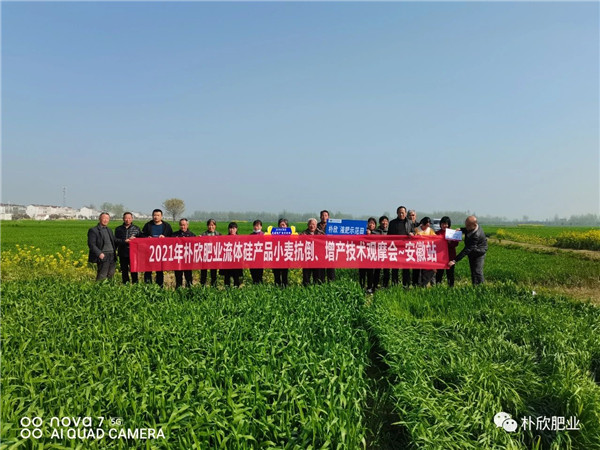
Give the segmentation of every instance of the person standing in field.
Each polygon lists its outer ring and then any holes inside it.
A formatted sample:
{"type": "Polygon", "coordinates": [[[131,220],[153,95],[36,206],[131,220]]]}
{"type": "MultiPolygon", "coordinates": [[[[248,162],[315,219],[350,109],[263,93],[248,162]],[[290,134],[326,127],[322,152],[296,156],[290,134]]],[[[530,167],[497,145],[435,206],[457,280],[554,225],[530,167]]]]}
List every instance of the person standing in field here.
{"type": "MultiPolygon", "coordinates": [[[[163,220],[163,212],[159,209],[154,209],[152,215],[153,219],[145,224],[142,230],[142,236],[148,238],[160,238],[171,237],[173,233],[171,225],[163,220]]],[[[162,288],[164,284],[164,271],[156,271],[156,283],[162,288]]],[[[152,272],[144,272],[144,282],[151,284],[152,282],[152,272]]]]}
{"type": "MultiPolygon", "coordinates": [[[[317,225],[317,229],[323,233],[321,234],[326,234],[327,221],[329,220],[329,214],[328,210],[322,210],[320,213],[320,221],[317,225]]],[[[323,271],[320,277],[325,282],[325,276],[328,281],[335,281],[335,268],[328,268],[326,269],[320,269],[323,271]]]]}
{"type": "Polygon", "coordinates": [[[484,282],[484,278],[483,269],[485,257],[488,248],[487,239],[483,230],[477,223],[477,218],[473,215],[466,218],[464,228],[460,228],[464,235],[465,245],[462,251],[454,259],[449,262],[449,267],[453,267],[455,264],[466,256],[469,258],[469,263],[470,267],[472,284],[477,285],[484,282]]]}
{"type": "MultiPolygon", "coordinates": [[[[411,220],[407,216],[407,209],[403,206],[399,206],[397,209],[397,218],[393,219],[389,224],[388,235],[395,235],[414,236],[415,229],[411,220]]],[[[404,287],[409,287],[411,279],[410,273],[410,269],[402,269],[402,282],[404,287]]],[[[392,284],[397,285],[399,281],[398,279],[399,269],[391,269],[391,274],[392,284]]]]}
{"type": "MultiPolygon", "coordinates": [[[[288,287],[288,279],[289,269],[286,268],[282,269],[277,269],[275,268],[271,270],[273,271],[275,285],[282,287],[288,287]]],[[[289,228],[288,220],[284,218],[280,218],[278,222],[278,228],[289,228]]]]}
{"type": "MultiPolygon", "coordinates": [[[[375,269],[371,268],[359,268],[359,283],[362,289],[366,289],[366,293],[370,294],[374,292],[374,273],[375,269]]],[[[377,223],[376,219],[373,217],[368,218],[366,233],[368,235],[375,234],[377,223]]]]}
{"type": "MultiPolygon", "coordinates": [[[[224,284],[226,288],[230,287],[232,277],[234,283],[234,287],[238,288],[240,286],[243,276],[243,268],[237,268],[235,269],[221,269],[220,273],[224,276],[224,284]]],[[[236,222],[230,222],[228,226],[228,235],[233,236],[237,235],[238,226],[236,222]]]]}
{"type": "Polygon", "coordinates": [[[101,281],[107,279],[111,279],[114,275],[116,267],[116,246],[115,237],[112,230],[107,226],[110,220],[110,216],[107,212],[102,212],[99,217],[99,223],[88,230],[88,244],[89,250],[88,261],[97,264],[97,272],[96,281],[101,281]]]}
{"type": "MultiPolygon", "coordinates": [[[[412,222],[414,230],[415,228],[415,234],[417,234],[416,232],[419,228],[420,224],[417,219],[417,214],[415,210],[411,209],[412,210],[408,210],[407,215],[408,219],[412,222]]],[[[411,269],[411,284],[414,286],[420,286],[421,269],[411,269]]]]}
{"type": "MultiPolygon", "coordinates": [[[[325,269],[313,268],[302,268],[303,280],[303,285],[306,286],[311,283],[311,276],[313,284],[320,284],[324,282],[323,276],[325,269]]],[[[317,220],[314,218],[309,218],[307,224],[307,229],[299,234],[306,235],[324,235],[324,232],[320,230],[317,226],[317,220]]]]}
{"type": "MultiPolygon", "coordinates": [[[[119,226],[115,229],[115,238],[118,249],[118,253],[123,284],[130,282],[130,265],[129,242],[142,234],[141,229],[133,223],[133,216],[131,212],[125,212],[123,215],[123,224],[119,226]]],[[[134,284],[138,282],[138,272],[131,272],[131,282],[134,284]]]]}
{"type": "MultiPolygon", "coordinates": [[[[176,285],[176,289],[181,287],[183,284],[183,279],[185,276],[186,283],[186,287],[191,287],[193,283],[193,277],[192,270],[174,270],[176,285]]],[[[179,230],[173,233],[172,237],[195,237],[195,234],[189,230],[189,221],[185,218],[179,219],[179,230]]]]}
{"type": "MultiPolygon", "coordinates": [[[[454,287],[454,271],[455,267],[452,266],[447,269],[438,269],[436,273],[436,284],[440,284],[443,280],[444,272],[446,273],[447,282],[449,287],[454,287]]],[[[445,216],[440,219],[440,229],[436,234],[444,236],[447,229],[451,227],[451,219],[447,216],[445,216]]],[[[458,245],[458,241],[452,240],[447,240],[449,259],[449,261],[455,260],[456,256],[456,248],[458,245]]]]}
{"type": "MultiPolygon", "coordinates": [[[[200,235],[202,236],[219,236],[222,234],[216,230],[216,220],[211,218],[207,220],[206,225],[207,223],[207,230],[200,235]]],[[[216,288],[217,282],[217,277],[218,273],[217,269],[210,269],[211,286],[216,288]]],[[[200,278],[200,283],[203,287],[206,283],[207,279],[207,270],[203,269],[200,273],[201,277],[200,278]]]]}
{"type": "MultiPolygon", "coordinates": [[[[390,268],[378,268],[374,270],[374,289],[375,291],[378,287],[380,279],[382,279],[382,285],[385,289],[389,286],[390,274],[390,268]]],[[[387,216],[384,215],[379,218],[379,227],[372,234],[386,235],[388,234],[389,220],[387,216]]]]}
{"type": "MultiPolygon", "coordinates": [[[[435,270],[424,269],[420,269],[418,272],[419,275],[415,285],[415,281],[413,278],[413,285],[423,287],[427,287],[433,280],[435,274],[435,270]]],[[[420,221],[419,226],[415,231],[416,235],[425,236],[433,236],[437,233],[431,228],[431,220],[429,217],[425,217],[420,221]]]]}
{"type": "MultiPolygon", "coordinates": [[[[253,284],[259,284],[263,282],[263,278],[264,270],[263,268],[251,268],[250,273],[252,278],[253,284]]],[[[264,235],[264,232],[262,230],[262,221],[257,219],[253,223],[253,231],[249,234],[254,235],[264,235]]]]}

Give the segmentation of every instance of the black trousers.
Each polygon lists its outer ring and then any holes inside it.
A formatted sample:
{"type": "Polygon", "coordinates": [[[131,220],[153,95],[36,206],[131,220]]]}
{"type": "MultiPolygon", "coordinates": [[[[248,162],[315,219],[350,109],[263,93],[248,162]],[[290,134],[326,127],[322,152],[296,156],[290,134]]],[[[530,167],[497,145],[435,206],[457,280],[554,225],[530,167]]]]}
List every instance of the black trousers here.
{"type": "Polygon", "coordinates": [[[263,282],[263,279],[264,269],[260,268],[261,269],[250,269],[250,273],[252,278],[253,284],[259,284],[263,282]]]}
{"type": "Polygon", "coordinates": [[[455,278],[454,277],[454,272],[455,266],[453,266],[448,269],[438,269],[437,273],[436,274],[436,284],[441,284],[443,279],[444,273],[445,271],[446,275],[447,281],[449,287],[453,287],[455,278]]]}
{"type": "Polygon", "coordinates": [[[276,285],[284,287],[288,286],[288,279],[289,269],[273,269],[274,281],[276,285]]]}
{"type": "Polygon", "coordinates": [[[386,289],[389,285],[390,279],[390,269],[386,268],[381,269],[377,268],[378,269],[374,269],[374,289],[378,289],[380,279],[382,282],[382,287],[386,289]]]}
{"type": "MultiPolygon", "coordinates": [[[[119,259],[120,263],[120,267],[122,278],[122,282],[125,284],[130,281],[130,258],[121,256],[119,259]]],[[[135,284],[138,282],[138,272],[131,272],[131,282],[135,284]]]]}
{"type": "Polygon", "coordinates": [[[420,286],[421,284],[421,279],[420,281],[421,275],[421,269],[412,269],[411,282],[412,285],[415,286],[420,286]]]}
{"type": "Polygon", "coordinates": [[[182,287],[183,283],[183,279],[185,276],[186,286],[187,287],[191,287],[193,283],[193,279],[192,270],[185,270],[181,271],[175,271],[176,288],[182,287]]]}
{"type": "Polygon", "coordinates": [[[322,281],[325,281],[325,276],[327,280],[328,281],[335,281],[336,276],[335,271],[336,270],[332,268],[328,268],[326,269],[322,269],[324,270],[324,274],[322,277],[322,281]]]}
{"type": "MultiPolygon", "coordinates": [[[[155,282],[161,287],[163,287],[164,283],[164,272],[160,271],[157,271],[156,274],[155,282]]],[[[144,272],[144,282],[150,284],[152,283],[152,272],[144,272]]]]}
{"type": "Polygon", "coordinates": [[[376,286],[375,285],[375,269],[369,268],[367,269],[359,269],[359,281],[360,285],[363,289],[365,288],[368,290],[374,290],[376,286]]]}
{"type": "MultiPolygon", "coordinates": [[[[215,287],[217,284],[217,277],[218,273],[217,269],[210,269],[211,286],[215,287]]],[[[207,279],[207,274],[208,270],[201,270],[200,283],[203,287],[206,283],[207,279]]]]}
{"type": "MultiPolygon", "coordinates": [[[[402,269],[402,283],[404,287],[410,287],[411,277],[410,269],[402,269]]],[[[393,285],[397,285],[399,282],[399,277],[398,277],[400,269],[391,269],[391,280],[393,285]]]]}
{"type": "Polygon", "coordinates": [[[311,283],[311,276],[313,284],[320,284],[324,282],[324,273],[325,269],[311,268],[307,269],[302,269],[303,281],[303,285],[306,286],[311,283]]]}
{"type": "Polygon", "coordinates": [[[224,278],[224,285],[229,288],[231,284],[231,280],[233,277],[234,286],[239,287],[241,283],[241,280],[243,276],[243,272],[242,269],[224,269],[220,271],[224,278]]]}

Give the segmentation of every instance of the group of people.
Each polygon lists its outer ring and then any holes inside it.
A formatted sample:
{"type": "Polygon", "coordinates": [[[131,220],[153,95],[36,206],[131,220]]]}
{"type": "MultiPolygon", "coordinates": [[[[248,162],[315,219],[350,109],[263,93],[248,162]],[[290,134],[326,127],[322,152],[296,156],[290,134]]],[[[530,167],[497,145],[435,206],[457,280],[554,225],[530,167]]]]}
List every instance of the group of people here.
{"type": "MultiPolygon", "coordinates": [[[[171,225],[163,219],[163,212],[159,209],[154,209],[151,219],[141,229],[133,223],[133,215],[129,212],[124,213],[122,224],[113,231],[108,227],[110,216],[104,211],[99,218],[99,223],[88,231],[89,262],[97,264],[97,281],[113,278],[115,273],[117,256],[119,260],[123,283],[138,283],[138,273],[130,271],[129,244],[133,239],[149,237],[192,237],[196,235],[189,230],[189,221],[184,218],[179,220],[179,229],[173,233],[171,225]]],[[[416,286],[425,287],[434,283],[443,283],[444,273],[450,288],[454,285],[454,269],[457,262],[466,257],[469,259],[472,283],[476,285],[484,282],[483,268],[487,246],[487,239],[475,216],[469,216],[465,221],[465,227],[460,229],[465,235],[465,247],[459,254],[455,253],[459,241],[448,241],[449,259],[448,269],[434,270],[412,269],[359,269],[359,283],[369,294],[379,288],[379,282],[384,287],[399,284],[399,274],[402,270],[402,283],[403,287],[416,286]]],[[[413,235],[435,235],[429,216],[417,221],[416,212],[401,206],[397,208],[397,217],[391,220],[386,216],[381,216],[378,221],[373,216],[368,219],[367,234],[415,236],[413,235]]],[[[335,269],[330,268],[324,269],[302,268],[303,285],[316,284],[335,280],[335,269]]],[[[243,274],[242,269],[210,269],[210,286],[216,286],[219,272],[224,278],[225,286],[241,286],[243,274]]],[[[326,209],[320,213],[320,221],[314,218],[308,220],[306,229],[299,234],[307,235],[325,235],[329,213],[326,209]]],[[[193,284],[192,270],[180,270],[175,272],[176,287],[189,286],[193,284]]],[[[275,284],[283,287],[287,286],[289,269],[273,269],[275,284]]],[[[215,219],[209,219],[206,224],[207,229],[200,236],[218,236],[215,219]]],[[[250,270],[253,284],[259,284],[263,282],[264,269],[255,268],[250,270]]],[[[440,221],[440,229],[436,234],[444,234],[451,225],[450,217],[444,216],[440,221]]],[[[252,234],[263,234],[261,220],[254,220],[252,234]]],[[[238,227],[237,222],[230,222],[228,228],[228,235],[237,235],[238,227]]],[[[164,271],[156,272],[154,281],[162,287],[164,283],[164,271]]],[[[200,270],[200,285],[207,284],[209,270],[200,270]]],[[[144,282],[153,283],[152,272],[144,272],[144,282]]],[[[278,227],[288,228],[288,221],[283,218],[278,221],[278,227]]]]}

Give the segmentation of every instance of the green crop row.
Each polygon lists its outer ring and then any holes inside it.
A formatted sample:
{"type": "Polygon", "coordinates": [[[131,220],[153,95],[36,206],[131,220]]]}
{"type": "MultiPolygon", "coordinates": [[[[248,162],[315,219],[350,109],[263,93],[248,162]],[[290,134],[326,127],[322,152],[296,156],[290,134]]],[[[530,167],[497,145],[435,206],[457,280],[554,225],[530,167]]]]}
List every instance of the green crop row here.
{"type": "MultiPolygon", "coordinates": [[[[16,245],[27,246],[33,246],[48,254],[58,252],[64,246],[76,252],[83,251],[87,253],[87,230],[97,224],[98,220],[62,220],[46,221],[20,220],[18,221],[2,221],[2,244],[3,250],[14,249],[16,245]]],[[[206,222],[191,221],[189,230],[198,235],[206,230],[206,222]]],[[[251,222],[239,222],[238,234],[244,235],[252,233],[253,228],[251,222]]],[[[228,233],[228,222],[217,222],[217,230],[224,235],[228,233]]],[[[108,225],[113,230],[118,226],[122,224],[121,220],[113,219],[108,225]]],[[[306,223],[292,223],[299,232],[306,228],[306,223]]],[[[166,219],[171,225],[175,232],[178,228],[178,224],[170,220],[166,219]]],[[[263,230],[266,231],[269,225],[277,226],[273,223],[263,223],[263,230]]],[[[145,222],[137,220],[133,222],[141,228],[145,222]]]]}
{"type": "MultiPolygon", "coordinates": [[[[369,344],[367,333],[358,326],[363,298],[362,291],[353,283],[339,283],[315,288],[282,290],[267,286],[243,290],[220,291],[198,288],[179,291],[160,290],[155,286],[121,286],[39,280],[32,282],[10,282],[2,284],[1,448],[7,448],[20,443],[27,447],[33,442],[20,439],[21,417],[41,417],[45,420],[43,444],[71,447],[81,445],[81,440],[50,440],[47,420],[55,416],[120,418],[126,428],[161,428],[167,438],[149,442],[152,448],[357,448],[365,446],[364,407],[367,395],[366,369],[369,344]]],[[[84,442],[92,448],[144,446],[143,442],[104,439],[84,442]]]]}
{"type": "MultiPolygon", "coordinates": [[[[486,257],[484,269],[486,280],[501,282],[511,281],[516,283],[530,285],[577,287],[593,288],[600,286],[600,259],[588,259],[580,255],[568,254],[555,249],[547,251],[533,251],[514,246],[509,246],[490,244],[486,257]]],[[[468,278],[469,264],[465,259],[457,264],[457,276],[463,279],[468,278]]]]}
{"type": "Polygon", "coordinates": [[[399,424],[416,447],[454,449],[493,449],[518,448],[587,449],[600,448],[600,310],[592,306],[538,295],[510,284],[493,287],[436,288],[427,290],[402,292],[395,290],[378,292],[368,313],[370,324],[389,365],[389,377],[399,424]],[[565,431],[523,429],[522,420],[527,417],[552,417],[577,418],[581,430],[565,431]],[[494,425],[494,416],[501,411],[511,414],[520,427],[512,434],[494,425]]]}

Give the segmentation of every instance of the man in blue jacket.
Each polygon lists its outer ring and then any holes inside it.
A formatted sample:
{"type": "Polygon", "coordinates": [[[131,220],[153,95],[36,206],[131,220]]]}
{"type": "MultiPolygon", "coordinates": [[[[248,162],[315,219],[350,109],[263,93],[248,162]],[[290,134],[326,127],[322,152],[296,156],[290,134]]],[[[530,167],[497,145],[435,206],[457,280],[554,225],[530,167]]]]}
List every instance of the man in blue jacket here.
{"type": "MultiPolygon", "coordinates": [[[[173,233],[172,228],[170,224],[162,220],[163,214],[162,210],[156,208],[153,212],[153,220],[146,223],[142,229],[142,233],[143,237],[149,237],[158,238],[171,237],[173,233]]],[[[163,288],[164,280],[164,271],[156,271],[156,283],[163,288]]],[[[152,284],[152,272],[144,272],[144,282],[152,284]]]]}
{"type": "Polygon", "coordinates": [[[461,252],[457,255],[455,259],[449,262],[449,267],[451,267],[466,256],[468,256],[469,260],[471,274],[472,284],[477,285],[483,283],[484,279],[483,269],[485,257],[488,248],[487,239],[483,230],[478,224],[476,216],[469,216],[465,221],[465,227],[460,229],[465,236],[465,246],[461,252]]]}
{"type": "Polygon", "coordinates": [[[114,275],[116,267],[116,248],[115,237],[112,230],[107,226],[110,220],[109,214],[104,212],[99,215],[99,222],[97,226],[93,227],[88,230],[88,242],[89,252],[88,261],[97,264],[97,274],[96,281],[101,281],[105,279],[111,279],[114,275]]]}

